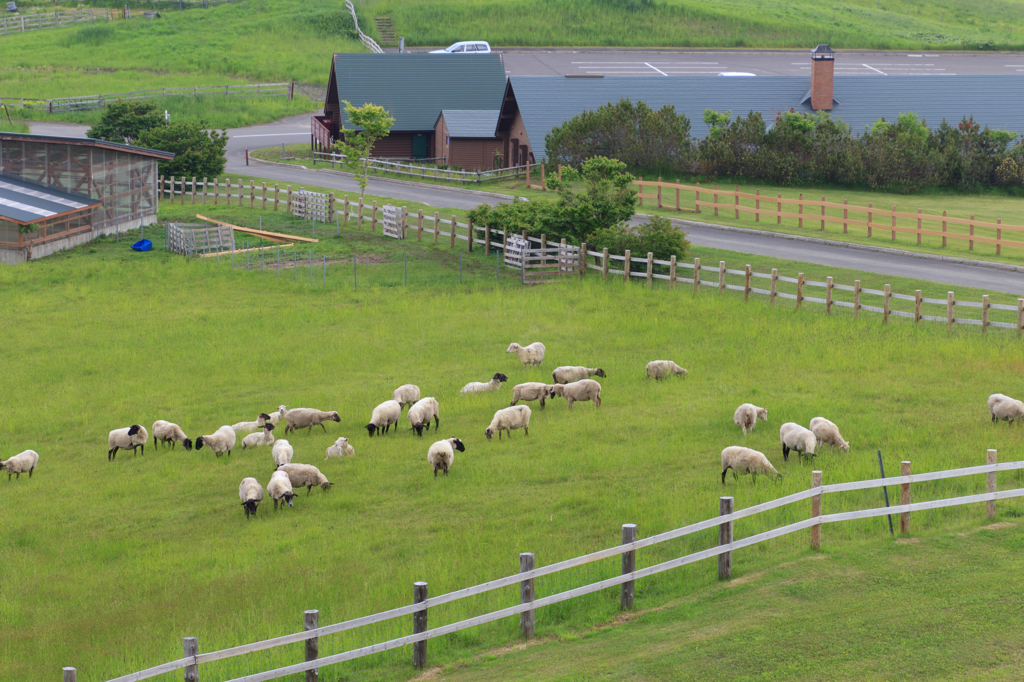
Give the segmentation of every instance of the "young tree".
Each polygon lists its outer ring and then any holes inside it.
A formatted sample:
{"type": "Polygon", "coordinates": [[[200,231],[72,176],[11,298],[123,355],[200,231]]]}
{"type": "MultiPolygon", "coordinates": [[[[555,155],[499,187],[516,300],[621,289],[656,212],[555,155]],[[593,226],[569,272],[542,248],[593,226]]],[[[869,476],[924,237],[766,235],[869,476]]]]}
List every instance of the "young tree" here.
{"type": "Polygon", "coordinates": [[[635,176],[627,172],[625,164],[615,159],[597,156],[589,159],[581,165],[579,172],[584,182],[583,191],[576,191],[569,181],[571,174],[563,173],[563,182],[549,180],[549,185],[557,190],[560,197],[543,222],[544,231],[549,235],[563,236],[578,243],[588,240],[589,236],[596,231],[630,219],[636,211],[636,190],[631,186],[635,176]]]}
{"type": "Polygon", "coordinates": [[[27,260],[32,261],[32,253],[33,243],[29,236],[41,229],[42,226],[38,223],[31,223],[24,225],[19,225],[18,230],[20,234],[24,236],[24,240],[27,244],[27,260]]]}
{"type": "Polygon", "coordinates": [[[225,131],[207,130],[205,121],[181,121],[164,126],[154,127],[142,133],[135,143],[141,146],[175,153],[175,158],[159,163],[159,172],[163,175],[185,177],[216,177],[223,171],[226,161],[224,152],[228,138],[225,131]]]}
{"type": "Polygon", "coordinates": [[[368,183],[368,162],[374,143],[388,135],[395,120],[383,107],[369,103],[357,108],[343,99],[350,122],[359,132],[342,127],[343,139],[337,142],[338,147],[346,157],[345,166],[351,169],[355,175],[363,196],[368,183]]]}
{"type": "Polygon", "coordinates": [[[150,129],[167,125],[163,115],[152,102],[136,101],[119,99],[105,107],[101,116],[101,121],[86,132],[86,136],[93,139],[101,139],[114,142],[132,144],[144,132],[150,129]]]}

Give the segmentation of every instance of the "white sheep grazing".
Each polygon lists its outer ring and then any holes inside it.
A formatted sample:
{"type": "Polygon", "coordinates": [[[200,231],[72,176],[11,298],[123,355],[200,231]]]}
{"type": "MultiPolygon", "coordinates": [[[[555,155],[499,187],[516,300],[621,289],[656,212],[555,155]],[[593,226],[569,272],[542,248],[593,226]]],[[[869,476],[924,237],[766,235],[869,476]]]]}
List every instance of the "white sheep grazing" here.
{"type": "Polygon", "coordinates": [[[788,461],[788,456],[791,451],[795,451],[800,455],[814,456],[817,445],[814,433],[798,424],[790,422],[787,422],[780,427],[780,440],[782,447],[785,461],[788,461]]]}
{"type": "Polygon", "coordinates": [[[646,373],[647,379],[653,379],[658,380],[670,377],[674,375],[679,375],[684,377],[688,375],[688,371],[671,360],[656,360],[649,362],[646,366],[646,373]]]}
{"type": "Polygon", "coordinates": [[[370,422],[365,427],[368,431],[370,437],[372,438],[375,432],[387,433],[391,426],[395,424],[397,432],[397,423],[401,415],[401,405],[396,401],[392,400],[388,400],[375,407],[372,413],[370,422]]]}
{"type": "Polygon", "coordinates": [[[749,431],[753,431],[756,425],[758,419],[767,422],[767,410],[749,403],[744,403],[737,408],[734,413],[734,424],[741,426],[744,436],[749,431]]]}
{"type": "Polygon", "coordinates": [[[30,478],[38,462],[39,454],[33,450],[26,450],[11,457],[5,461],[0,461],[0,472],[5,471],[8,473],[9,482],[13,474],[20,480],[20,473],[28,472],[30,478]]]}
{"type": "Polygon", "coordinates": [[[500,388],[501,384],[509,379],[505,374],[499,373],[495,373],[490,382],[472,382],[468,383],[460,390],[460,394],[475,394],[496,391],[500,388]]]}
{"type": "Polygon", "coordinates": [[[349,439],[345,437],[339,437],[333,445],[329,446],[326,450],[326,455],[325,460],[333,457],[340,458],[344,456],[354,456],[355,454],[354,447],[349,443],[349,439]]]}
{"type": "Polygon", "coordinates": [[[1020,420],[1024,420],[1024,402],[1001,394],[994,394],[988,398],[988,403],[992,422],[994,423],[1000,420],[1009,422],[1013,424],[1020,420]]]}
{"type": "Polygon", "coordinates": [[[412,430],[415,430],[418,436],[422,436],[424,428],[429,431],[431,418],[435,423],[435,432],[439,427],[439,406],[437,400],[432,397],[427,397],[418,401],[409,409],[408,416],[412,430]]]}
{"type": "Polygon", "coordinates": [[[282,466],[280,470],[285,472],[289,477],[292,486],[298,488],[307,487],[307,495],[309,495],[311,488],[315,485],[326,491],[333,485],[315,466],[306,464],[292,463],[282,466]]]}
{"type": "Polygon", "coordinates": [[[275,442],[272,449],[272,457],[275,463],[275,469],[291,463],[294,455],[294,451],[288,440],[280,439],[275,442]]]}
{"type": "Polygon", "coordinates": [[[224,425],[217,430],[214,434],[201,436],[196,439],[196,451],[201,450],[204,445],[209,446],[218,458],[226,452],[230,456],[232,450],[236,442],[236,434],[234,430],[231,426],[224,425]]]}
{"type": "Polygon", "coordinates": [[[558,384],[566,384],[586,379],[592,376],[605,377],[607,376],[603,369],[599,368],[589,368],[581,366],[563,366],[557,368],[552,371],[553,383],[558,384]]]}
{"type": "Polygon", "coordinates": [[[279,424],[280,420],[288,410],[287,406],[281,404],[276,411],[272,412],[269,416],[269,420],[275,427],[279,424]]]}
{"type": "Polygon", "coordinates": [[[249,433],[261,429],[266,422],[271,419],[271,416],[265,413],[260,413],[255,421],[246,421],[235,423],[230,427],[237,433],[249,433]]]}
{"type": "Polygon", "coordinates": [[[735,480],[742,474],[752,474],[752,483],[756,483],[757,474],[763,474],[774,480],[781,480],[781,476],[763,453],[752,449],[740,446],[731,446],[724,449],[721,454],[722,471],[721,475],[723,486],[725,482],[726,472],[731,468],[735,480]]]}
{"type": "Polygon", "coordinates": [[[242,480],[239,488],[239,496],[247,518],[251,515],[255,515],[259,504],[262,501],[264,492],[262,487],[256,479],[252,477],[247,477],[242,480]]]}
{"type": "Polygon", "coordinates": [[[132,425],[132,426],[114,430],[109,432],[108,437],[108,461],[115,459],[117,451],[120,449],[126,450],[131,449],[134,456],[137,448],[141,448],[144,456],[144,446],[148,439],[148,433],[145,428],[139,425],[132,425]]]}
{"type": "Polygon", "coordinates": [[[185,449],[190,451],[192,448],[192,440],[187,437],[181,428],[176,424],[163,420],[156,420],[152,426],[154,443],[157,447],[162,442],[171,444],[173,449],[178,442],[182,442],[185,449]]]}
{"type": "Polygon", "coordinates": [[[825,418],[821,417],[814,417],[810,423],[810,428],[816,439],[817,443],[822,444],[826,444],[832,447],[837,448],[842,452],[849,452],[850,448],[850,443],[843,438],[837,425],[825,418]]]}
{"type": "Polygon", "coordinates": [[[445,476],[448,476],[448,471],[454,460],[454,451],[465,452],[465,446],[459,438],[449,438],[449,439],[438,441],[431,445],[427,454],[427,460],[433,469],[435,479],[439,470],[443,470],[445,476]]]}
{"type": "Polygon", "coordinates": [[[411,384],[405,384],[395,389],[393,393],[393,400],[400,403],[403,408],[414,404],[420,400],[420,390],[418,386],[411,384]]]}
{"type": "Polygon", "coordinates": [[[337,411],[323,411],[313,408],[295,408],[287,411],[283,416],[287,424],[285,430],[286,435],[291,431],[303,428],[307,428],[307,434],[311,431],[312,426],[320,425],[326,434],[326,429],[323,422],[328,421],[340,422],[340,418],[337,411]]]}
{"type": "Polygon", "coordinates": [[[532,412],[528,406],[523,405],[501,409],[495,412],[492,421],[485,431],[485,435],[488,441],[490,441],[495,432],[499,435],[499,442],[501,438],[502,431],[507,431],[511,436],[511,430],[516,429],[523,428],[528,437],[528,431],[529,423],[532,412]]]}
{"type": "Polygon", "coordinates": [[[267,421],[263,426],[261,431],[249,434],[244,437],[242,441],[243,450],[250,447],[260,447],[274,444],[275,440],[272,432],[275,427],[271,422],[267,421]]]}
{"type": "Polygon", "coordinates": [[[267,492],[274,502],[274,509],[277,510],[279,502],[282,509],[286,503],[289,507],[293,507],[293,499],[295,496],[289,476],[286,472],[278,470],[273,473],[267,487],[267,492]]]}
{"type": "Polygon", "coordinates": [[[545,345],[539,342],[535,342],[524,347],[517,343],[512,342],[507,349],[505,353],[515,353],[519,358],[524,366],[539,366],[543,360],[546,350],[545,345]]]}
{"type": "Polygon", "coordinates": [[[545,407],[545,400],[551,396],[551,385],[540,382],[529,382],[516,385],[513,389],[513,399],[510,406],[514,406],[520,401],[529,401],[538,400],[542,409],[545,407]]]}
{"type": "Polygon", "coordinates": [[[559,396],[565,398],[568,404],[570,411],[574,402],[593,401],[598,409],[601,405],[601,386],[598,382],[589,379],[585,379],[567,384],[556,384],[551,387],[551,397],[559,396]]]}

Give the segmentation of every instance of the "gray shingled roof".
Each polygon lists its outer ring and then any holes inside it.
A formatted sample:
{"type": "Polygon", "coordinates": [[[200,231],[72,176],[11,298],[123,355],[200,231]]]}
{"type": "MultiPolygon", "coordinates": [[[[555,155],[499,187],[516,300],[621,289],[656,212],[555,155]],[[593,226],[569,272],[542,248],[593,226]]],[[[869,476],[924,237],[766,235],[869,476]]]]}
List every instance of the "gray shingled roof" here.
{"type": "MultiPolygon", "coordinates": [[[[798,76],[776,76],[749,78],[708,77],[625,77],[581,78],[513,76],[509,82],[524,120],[529,141],[538,160],[547,157],[543,139],[549,131],[585,110],[593,110],[626,97],[634,102],[643,101],[656,110],[669,103],[690,118],[692,134],[698,139],[707,136],[707,126],[702,122],[703,110],[732,111],[734,116],[759,110],[770,125],[777,113],[793,109],[798,112],[811,112],[809,101],[802,103],[809,86],[809,78],[798,76]]],[[[934,129],[944,120],[955,125],[963,116],[971,116],[982,126],[1024,133],[1024,75],[973,75],[967,76],[844,76],[835,78],[833,116],[849,123],[856,135],[882,117],[892,121],[901,113],[914,112],[934,129]]]]}
{"type": "Polygon", "coordinates": [[[103,203],[98,200],[94,200],[79,194],[56,190],[45,186],[32,183],[4,174],[0,174],[0,218],[24,225],[52,218],[59,215],[78,212],[103,203]]]}
{"type": "Polygon", "coordinates": [[[334,70],[343,125],[352,128],[344,111],[344,99],[356,106],[371,103],[385,107],[395,119],[392,131],[432,131],[440,111],[447,108],[462,110],[496,109],[501,105],[506,79],[505,68],[497,53],[472,55],[438,54],[367,54],[340,53],[334,55],[334,70]]]}
{"type": "Polygon", "coordinates": [[[448,132],[450,137],[465,138],[494,138],[499,114],[499,109],[485,110],[454,110],[444,109],[438,118],[444,117],[448,132]]]}

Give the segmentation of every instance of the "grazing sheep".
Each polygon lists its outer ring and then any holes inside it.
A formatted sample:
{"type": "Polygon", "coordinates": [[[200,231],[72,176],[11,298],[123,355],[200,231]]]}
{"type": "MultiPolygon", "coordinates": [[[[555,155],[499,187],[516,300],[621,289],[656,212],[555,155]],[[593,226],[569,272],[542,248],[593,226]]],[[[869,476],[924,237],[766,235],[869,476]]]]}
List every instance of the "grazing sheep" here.
{"type": "Polygon", "coordinates": [[[272,449],[272,457],[275,463],[275,469],[291,463],[294,453],[293,448],[288,441],[284,439],[280,439],[275,442],[272,449]]]}
{"type": "Polygon", "coordinates": [[[1024,420],[1024,402],[1001,394],[994,394],[988,398],[988,403],[991,417],[993,424],[999,420],[1007,421],[1013,424],[1020,420],[1024,420]]]}
{"type": "Polygon", "coordinates": [[[33,450],[26,450],[11,457],[5,461],[0,461],[0,472],[7,471],[9,482],[13,474],[20,480],[20,473],[28,472],[30,478],[38,462],[39,454],[33,450]]]}
{"type": "Polygon", "coordinates": [[[251,515],[255,515],[259,504],[262,501],[264,492],[262,487],[254,477],[247,477],[242,480],[239,489],[239,496],[247,518],[251,515]]]}
{"type": "Polygon", "coordinates": [[[850,448],[850,443],[844,440],[836,424],[825,418],[821,417],[814,417],[810,423],[810,429],[819,444],[823,443],[836,448],[843,452],[849,452],[850,448]]]}
{"type": "Polygon", "coordinates": [[[145,428],[139,425],[131,425],[133,426],[114,430],[109,432],[108,439],[108,461],[115,459],[117,451],[120,449],[126,450],[131,449],[136,455],[136,449],[141,447],[144,456],[144,446],[148,439],[148,433],[145,428]]]}
{"type": "Polygon", "coordinates": [[[646,366],[646,373],[647,379],[653,379],[658,380],[676,375],[680,375],[684,377],[688,375],[688,371],[671,360],[657,360],[649,362],[646,366]]]}
{"type": "Polygon", "coordinates": [[[286,503],[289,507],[293,507],[293,499],[295,496],[289,476],[286,472],[278,470],[273,473],[267,487],[267,492],[274,501],[274,509],[277,510],[279,502],[282,509],[286,503]]]}
{"type": "Polygon", "coordinates": [[[271,419],[271,416],[265,413],[260,413],[255,421],[245,421],[234,424],[230,427],[237,433],[250,433],[261,429],[266,422],[271,419]]]}
{"type": "Polygon", "coordinates": [[[333,485],[315,466],[306,464],[290,463],[281,467],[279,471],[284,471],[288,476],[293,487],[307,487],[307,494],[308,496],[312,488],[315,484],[326,491],[333,485]]]}
{"type": "Polygon", "coordinates": [[[249,447],[258,447],[262,446],[273,445],[275,441],[272,431],[276,428],[271,422],[267,421],[262,427],[262,431],[246,435],[242,441],[243,450],[249,447]]]}
{"type": "Polygon", "coordinates": [[[589,378],[592,376],[605,377],[607,376],[603,369],[599,368],[589,368],[581,366],[561,366],[552,371],[553,383],[558,384],[566,384],[589,378]]]}
{"type": "Polygon", "coordinates": [[[405,384],[395,389],[393,393],[393,400],[399,403],[403,408],[414,404],[420,400],[420,390],[418,386],[411,384],[405,384]]]}
{"type": "Polygon", "coordinates": [[[782,447],[785,461],[788,461],[788,456],[790,451],[794,451],[801,455],[814,456],[816,448],[816,438],[813,432],[795,423],[787,422],[780,427],[780,440],[782,447]]]}
{"type": "Polygon", "coordinates": [[[574,402],[588,401],[592,400],[598,408],[601,406],[601,385],[597,382],[588,378],[568,384],[558,384],[551,386],[551,397],[559,396],[565,398],[568,404],[570,411],[574,402]]]}
{"type": "Polygon", "coordinates": [[[465,452],[465,446],[459,438],[449,438],[449,439],[438,441],[431,445],[427,454],[427,461],[432,466],[435,479],[439,468],[443,470],[445,476],[448,476],[448,471],[454,460],[454,451],[465,452]]]}
{"type": "Polygon", "coordinates": [[[236,442],[236,434],[234,430],[231,426],[224,425],[217,430],[214,434],[202,436],[196,439],[196,450],[200,451],[204,445],[208,445],[218,458],[225,452],[230,456],[232,450],[236,442]]]}
{"type": "Polygon", "coordinates": [[[391,425],[395,425],[397,430],[397,423],[401,415],[401,405],[396,401],[392,400],[388,400],[375,407],[372,413],[370,423],[365,426],[369,433],[371,439],[375,432],[387,433],[391,425]]]}
{"type": "Polygon", "coordinates": [[[344,456],[354,456],[355,452],[353,446],[349,444],[349,439],[345,437],[339,437],[333,445],[329,446],[326,450],[326,455],[325,460],[334,457],[340,458],[344,456]]]}
{"type": "Polygon", "coordinates": [[[722,471],[721,476],[724,485],[727,470],[732,469],[734,479],[738,479],[739,474],[752,474],[752,483],[756,483],[757,474],[763,474],[776,481],[782,478],[764,454],[752,449],[740,446],[731,446],[724,449],[721,454],[722,471]]]}
{"type": "Polygon", "coordinates": [[[496,391],[499,389],[502,383],[507,381],[508,377],[501,373],[496,373],[489,382],[472,382],[468,383],[460,390],[460,394],[473,394],[496,391]]]}
{"type": "Polygon", "coordinates": [[[429,431],[431,418],[435,423],[435,432],[439,427],[439,406],[437,400],[431,396],[418,401],[410,408],[407,416],[411,424],[411,428],[416,431],[417,435],[421,437],[424,428],[429,431]]]}
{"type": "Polygon", "coordinates": [[[303,428],[307,428],[307,434],[311,431],[312,426],[320,425],[326,434],[326,429],[323,423],[325,421],[331,421],[340,422],[340,418],[337,411],[323,411],[313,408],[295,408],[287,411],[283,416],[287,423],[285,430],[286,435],[291,431],[303,428]]]}
{"type": "Polygon", "coordinates": [[[536,342],[524,347],[517,343],[512,342],[507,349],[505,353],[515,353],[519,358],[524,366],[539,366],[543,360],[546,350],[544,343],[536,342]]]}
{"type": "Polygon", "coordinates": [[[485,435],[489,442],[496,431],[501,441],[501,435],[502,431],[507,431],[511,436],[511,430],[516,429],[523,428],[527,437],[530,418],[532,413],[528,406],[523,405],[519,406],[511,407],[501,409],[495,412],[492,421],[485,431],[485,435]]]}
{"type": "Polygon", "coordinates": [[[737,408],[734,413],[734,423],[740,426],[745,436],[748,431],[753,431],[756,425],[758,419],[767,422],[767,410],[749,403],[744,403],[737,408]]]}
{"type": "Polygon", "coordinates": [[[510,406],[515,406],[520,400],[525,401],[539,400],[541,408],[544,409],[545,405],[545,400],[551,395],[551,385],[545,384],[541,382],[529,382],[516,385],[513,389],[513,399],[510,406]]]}
{"type": "Polygon", "coordinates": [[[287,406],[281,404],[276,411],[270,413],[269,418],[269,422],[273,424],[276,427],[279,423],[280,420],[288,410],[287,406]]]}
{"type": "Polygon", "coordinates": [[[172,444],[172,450],[178,442],[182,442],[185,449],[191,451],[193,443],[191,439],[187,438],[181,427],[176,424],[163,420],[156,420],[152,426],[154,442],[154,445],[158,447],[161,442],[172,444]]]}

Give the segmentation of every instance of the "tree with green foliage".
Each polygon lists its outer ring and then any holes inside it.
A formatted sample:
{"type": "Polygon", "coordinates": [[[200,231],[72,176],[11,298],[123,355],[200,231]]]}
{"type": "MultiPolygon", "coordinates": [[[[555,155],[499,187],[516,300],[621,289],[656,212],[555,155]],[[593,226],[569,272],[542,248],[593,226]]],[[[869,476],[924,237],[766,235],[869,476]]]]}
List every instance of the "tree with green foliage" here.
{"type": "Polygon", "coordinates": [[[610,253],[623,254],[627,249],[631,251],[631,255],[643,257],[650,251],[655,259],[668,260],[675,255],[679,261],[686,257],[690,245],[684,232],[677,229],[668,218],[653,215],[648,222],[637,226],[631,226],[626,223],[620,223],[598,230],[587,238],[588,249],[592,248],[598,250],[608,248],[610,253]]]}
{"type": "Polygon", "coordinates": [[[152,102],[119,99],[105,106],[99,123],[89,129],[86,133],[86,137],[121,143],[133,144],[144,131],[167,125],[163,115],[152,102]]]}
{"type": "Polygon", "coordinates": [[[586,160],[580,167],[578,175],[583,181],[582,191],[577,190],[572,181],[578,172],[563,173],[563,181],[549,181],[549,185],[558,191],[559,199],[541,220],[541,226],[545,233],[581,243],[596,231],[631,219],[637,206],[636,191],[632,184],[635,177],[626,170],[626,164],[611,158],[597,156],[586,160]]]}
{"type": "Polygon", "coordinates": [[[342,124],[342,139],[337,142],[337,146],[346,156],[345,164],[355,175],[361,191],[361,196],[365,196],[365,190],[368,184],[368,163],[375,143],[388,135],[395,120],[383,107],[369,103],[365,104],[361,107],[355,107],[347,101],[343,100],[349,121],[358,132],[346,129],[342,124]]]}
{"type": "Polygon", "coordinates": [[[161,175],[184,177],[218,177],[223,171],[226,161],[224,152],[228,138],[226,131],[219,132],[208,130],[204,121],[181,121],[166,125],[158,126],[143,132],[135,142],[140,146],[175,153],[174,159],[160,162],[159,167],[161,175]]]}
{"type": "Polygon", "coordinates": [[[31,262],[32,258],[33,241],[30,238],[31,235],[41,229],[43,227],[38,223],[30,223],[28,224],[18,226],[18,232],[23,236],[27,246],[27,255],[26,260],[31,262]]]}

